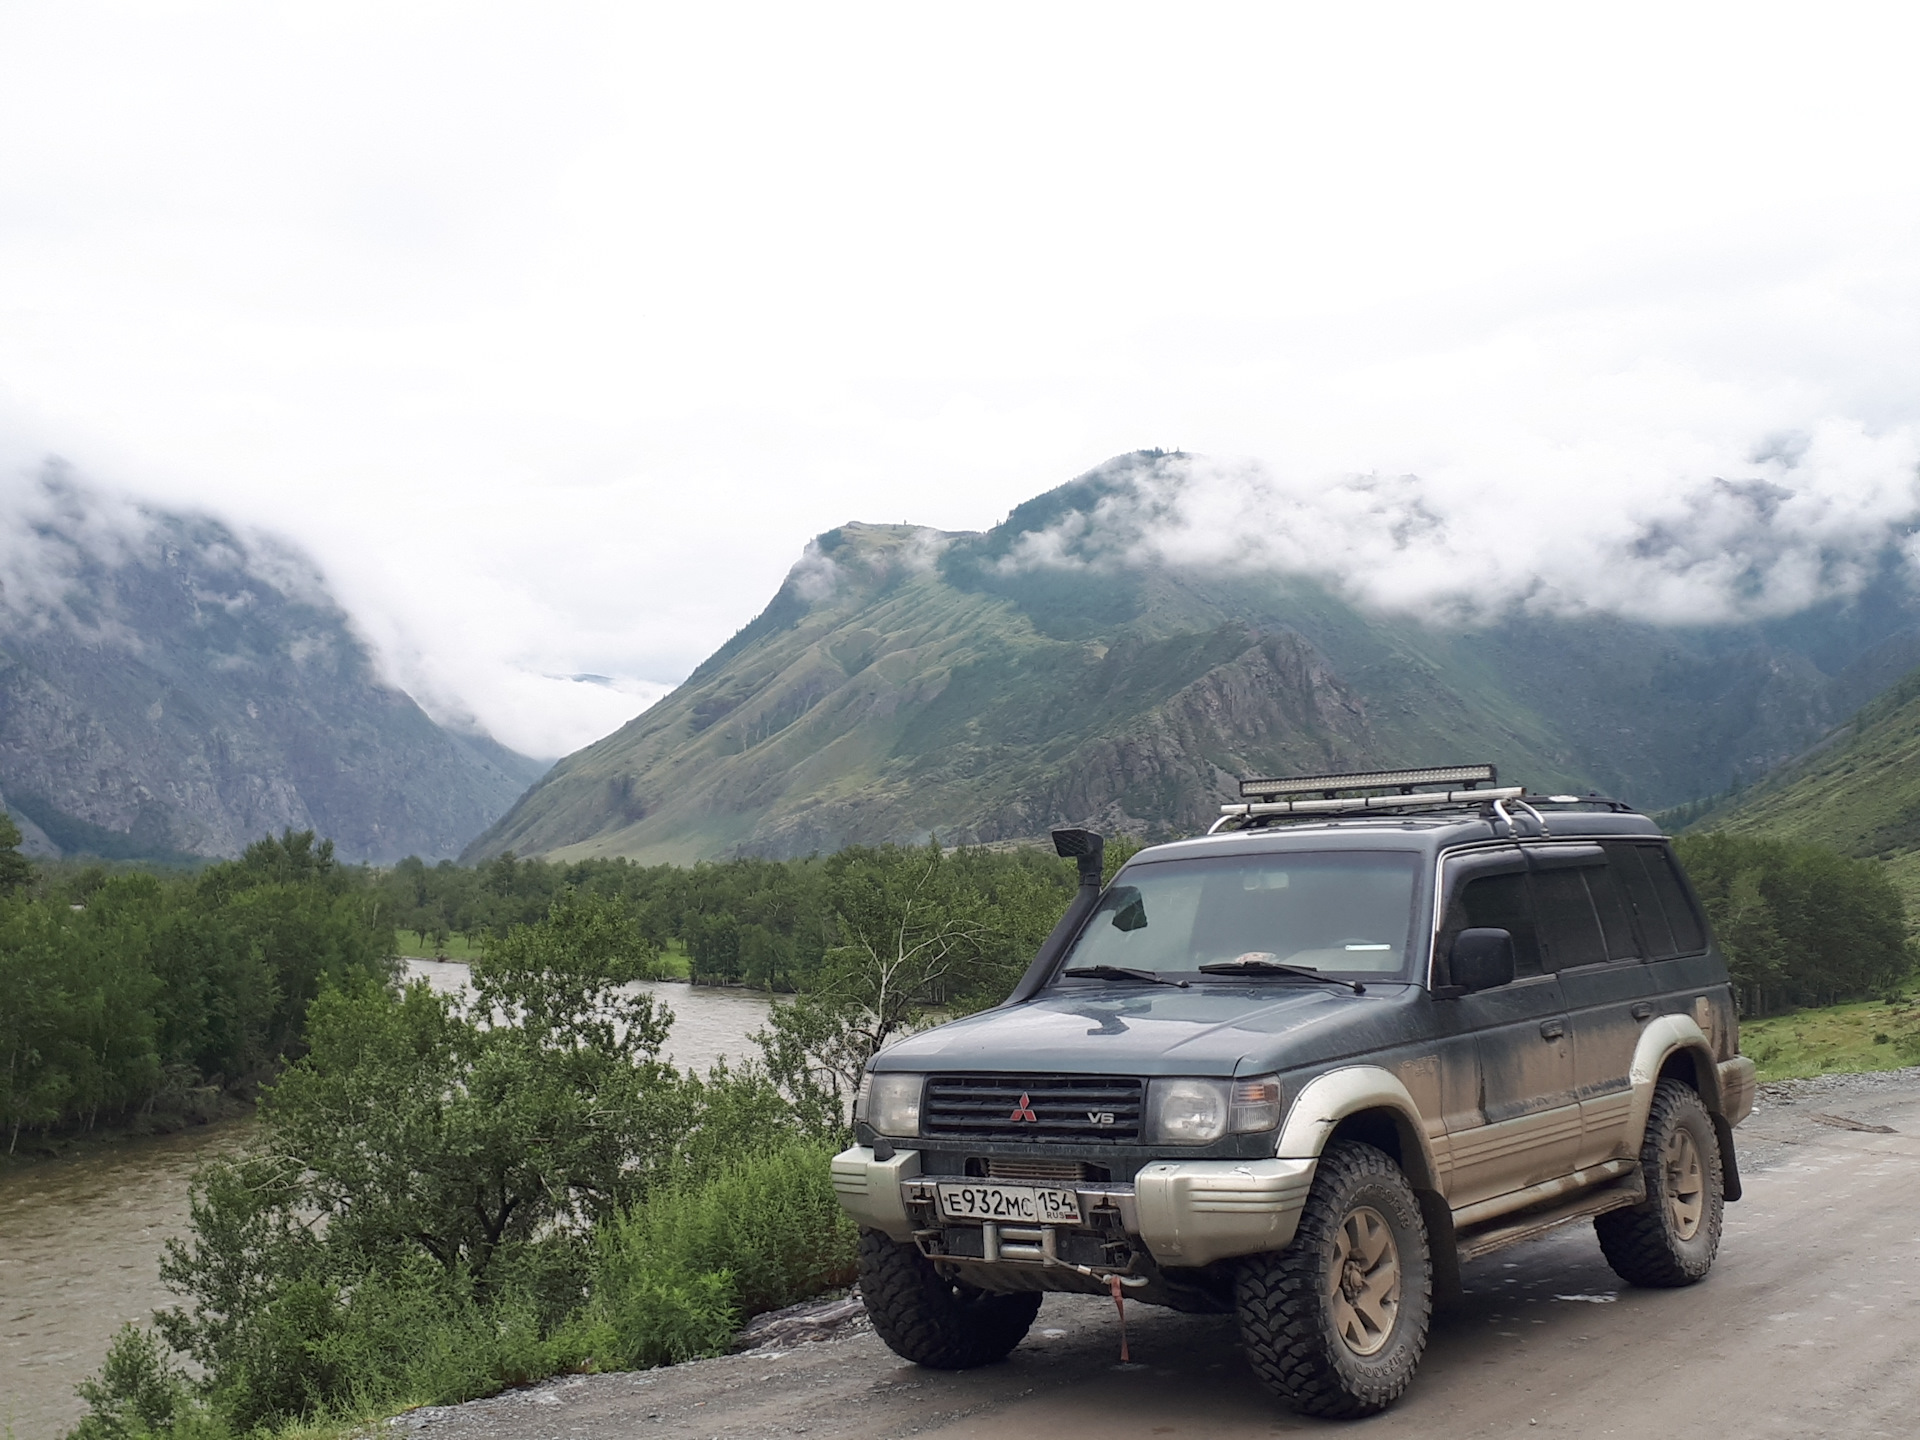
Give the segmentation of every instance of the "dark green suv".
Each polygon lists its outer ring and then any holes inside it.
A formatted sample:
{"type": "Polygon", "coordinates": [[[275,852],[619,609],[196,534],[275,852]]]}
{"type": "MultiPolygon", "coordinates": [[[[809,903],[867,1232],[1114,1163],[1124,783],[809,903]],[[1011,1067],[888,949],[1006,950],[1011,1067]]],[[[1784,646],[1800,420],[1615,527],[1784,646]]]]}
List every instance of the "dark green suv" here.
{"type": "Polygon", "coordinates": [[[1425,1346],[1432,1304],[1457,1285],[1461,1262],[1575,1220],[1592,1219],[1608,1263],[1631,1284],[1679,1287],[1702,1279],[1715,1259],[1724,1202],[1740,1194],[1730,1130],[1751,1110],[1755,1069],[1741,1056],[1726,967],[1669,844],[1650,820],[1613,801],[1500,789],[1490,766],[1250,782],[1209,835],[1140,851],[1102,888],[1100,838],[1085,831],[1055,832],[1058,847],[1081,862],[1082,890],[1007,1003],[911,1037],[873,1059],[856,1107],[856,1145],[833,1160],[833,1185],[862,1228],[862,1290],[877,1331],[898,1354],[924,1365],[955,1369],[998,1360],[1021,1340],[1046,1290],[1110,1292],[1186,1310],[1235,1313],[1259,1375],[1290,1406],[1320,1416],[1360,1416],[1388,1406],[1410,1382],[1425,1346]]]}

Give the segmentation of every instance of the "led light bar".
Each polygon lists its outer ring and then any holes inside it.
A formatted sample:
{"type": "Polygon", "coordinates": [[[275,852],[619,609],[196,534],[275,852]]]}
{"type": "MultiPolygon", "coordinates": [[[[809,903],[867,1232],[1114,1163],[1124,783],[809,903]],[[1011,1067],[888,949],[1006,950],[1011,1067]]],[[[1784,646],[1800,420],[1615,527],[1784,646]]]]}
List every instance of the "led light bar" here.
{"type": "Polygon", "coordinates": [[[1462,784],[1470,788],[1478,784],[1494,784],[1497,779],[1496,767],[1491,764],[1276,778],[1245,779],[1240,782],[1240,794],[1245,798],[1298,794],[1320,794],[1330,799],[1339,792],[1378,789],[1396,789],[1408,794],[1414,786],[1462,784]]]}

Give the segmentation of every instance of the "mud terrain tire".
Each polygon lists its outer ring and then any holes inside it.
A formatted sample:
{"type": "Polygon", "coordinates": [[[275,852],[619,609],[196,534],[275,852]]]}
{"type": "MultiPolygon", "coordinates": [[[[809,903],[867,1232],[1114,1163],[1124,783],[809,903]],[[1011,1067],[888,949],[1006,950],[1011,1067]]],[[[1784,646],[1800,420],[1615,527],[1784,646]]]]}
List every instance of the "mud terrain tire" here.
{"type": "Polygon", "coordinates": [[[1667,1078],[1656,1086],[1641,1150],[1641,1164],[1648,1198],[1640,1204],[1599,1215],[1594,1223],[1604,1256],[1616,1274],[1632,1285],[1672,1289],[1698,1282],[1712,1269],[1723,1225],[1723,1180],[1717,1132],[1697,1092],[1679,1080],[1667,1078]]]}
{"type": "Polygon", "coordinates": [[[1362,1143],[1337,1141],[1323,1154],[1294,1239],[1285,1250],[1242,1260],[1236,1278],[1236,1306],[1243,1343],[1256,1374],[1286,1405],[1301,1413],[1328,1418],[1355,1418],[1385,1409],[1407,1388],[1424,1353],[1432,1307],[1432,1269],[1426,1229],[1418,1201],[1399,1167],[1382,1151],[1362,1143]]]}
{"type": "Polygon", "coordinates": [[[994,1294],[943,1278],[915,1245],[896,1242],[879,1230],[862,1230],[859,1243],[859,1281],[861,1294],[877,1334],[895,1354],[924,1367],[947,1370],[974,1368],[1003,1359],[1026,1335],[1042,1302],[1040,1293],[994,1294]]]}

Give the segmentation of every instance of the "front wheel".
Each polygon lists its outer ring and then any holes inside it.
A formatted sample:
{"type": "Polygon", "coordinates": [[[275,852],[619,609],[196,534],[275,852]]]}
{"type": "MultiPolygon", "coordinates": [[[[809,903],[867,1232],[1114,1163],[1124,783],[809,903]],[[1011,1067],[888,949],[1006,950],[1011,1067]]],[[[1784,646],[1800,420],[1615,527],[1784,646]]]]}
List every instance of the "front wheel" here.
{"type": "Polygon", "coordinates": [[[1672,1288],[1693,1284],[1708,1274],[1716,1255],[1723,1221],[1724,1190],[1717,1132],[1697,1093],[1678,1079],[1661,1079],[1655,1090],[1640,1155],[1647,1199],[1637,1206],[1610,1211],[1595,1218],[1595,1228],[1607,1263],[1625,1282],[1645,1287],[1672,1288]]]}
{"type": "Polygon", "coordinates": [[[894,1353],[924,1367],[952,1370],[974,1368],[1003,1358],[1026,1336],[1043,1298],[1038,1292],[994,1294],[943,1277],[915,1245],[897,1242],[878,1230],[861,1231],[858,1256],[860,1293],[877,1334],[894,1353]]]}
{"type": "Polygon", "coordinates": [[[1407,1388],[1424,1352],[1431,1312],[1432,1269],[1426,1229],[1418,1202],[1402,1171],[1384,1152],[1365,1144],[1341,1141],[1329,1146],[1321,1160],[1294,1239],[1285,1250],[1241,1261],[1235,1297],[1243,1343],[1258,1377],[1285,1403],[1302,1414],[1351,1419],[1383,1410],[1407,1388]]]}

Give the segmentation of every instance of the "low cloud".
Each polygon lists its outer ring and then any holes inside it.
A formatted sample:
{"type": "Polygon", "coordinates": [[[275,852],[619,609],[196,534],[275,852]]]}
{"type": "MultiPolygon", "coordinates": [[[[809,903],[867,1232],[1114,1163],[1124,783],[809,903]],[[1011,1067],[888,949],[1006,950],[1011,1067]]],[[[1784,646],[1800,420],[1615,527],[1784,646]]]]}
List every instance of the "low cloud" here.
{"type": "Polygon", "coordinates": [[[257,604],[256,589],[268,588],[293,601],[325,612],[341,612],[316,564],[294,544],[267,532],[237,527],[212,515],[162,508],[119,489],[95,485],[58,457],[37,464],[0,470],[0,611],[13,626],[63,625],[99,638],[131,639],[131,632],[101,599],[110,597],[96,584],[100,575],[129,565],[164,565],[178,550],[191,549],[194,558],[195,602],[237,613],[257,604]]]}
{"type": "Polygon", "coordinates": [[[830,600],[848,579],[855,576],[864,583],[884,582],[896,576],[922,574],[933,568],[954,537],[929,527],[860,525],[856,523],[808,542],[786,578],[796,595],[811,606],[830,600]]]}
{"type": "Polygon", "coordinates": [[[1113,469],[1114,489],[1091,507],[1019,536],[1001,564],[1010,570],[1156,563],[1313,576],[1374,607],[1422,613],[1442,623],[1476,624],[1516,608],[1555,614],[1601,611],[1660,624],[1718,624],[1792,613],[1826,599],[1853,594],[1882,567],[1891,548],[1911,562],[1920,557],[1920,439],[1909,426],[1872,436],[1856,423],[1828,422],[1728,453],[1725,471],[1676,466],[1669,457],[1565,449],[1546,474],[1347,475],[1326,479],[1286,472],[1261,461],[1175,455],[1113,469]]]}

